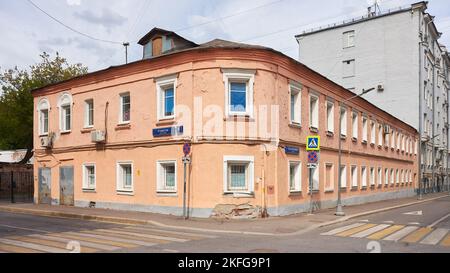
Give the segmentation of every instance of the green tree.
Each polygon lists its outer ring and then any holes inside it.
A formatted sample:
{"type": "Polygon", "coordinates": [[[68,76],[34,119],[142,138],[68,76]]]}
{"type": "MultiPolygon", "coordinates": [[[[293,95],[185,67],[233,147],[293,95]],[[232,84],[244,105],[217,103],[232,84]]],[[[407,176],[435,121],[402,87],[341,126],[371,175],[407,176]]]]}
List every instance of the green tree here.
{"type": "Polygon", "coordinates": [[[33,155],[33,98],[30,91],[39,88],[88,73],[88,68],[80,64],[69,64],[66,59],[58,55],[58,52],[54,58],[45,52],[40,55],[41,61],[37,64],[33,65],[27,70],[23,70],[16,67],[13,69],[9,69],[0,73],[0,86],[2,91],[0,93],[0,150],[21,149],[27,149],[27,153],[21,163],[27,162],[33,155]]]}

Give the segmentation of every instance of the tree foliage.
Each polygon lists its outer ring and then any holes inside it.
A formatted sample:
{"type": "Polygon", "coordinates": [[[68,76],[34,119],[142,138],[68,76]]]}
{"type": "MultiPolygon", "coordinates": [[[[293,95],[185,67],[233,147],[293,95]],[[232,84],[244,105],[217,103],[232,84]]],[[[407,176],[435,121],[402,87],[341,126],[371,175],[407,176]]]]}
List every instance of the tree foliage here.
{"type": "Polygon", "coordinates": [[[27,149],[27,155],[21,162],[27,162],[32,155],[33,143],[33,98],[30,91],[39,88],[88,73],[88,68],[79,63],[77,64],[69,64],[66,59],[62,57],[58,54],[53,58],[45,52],[40,55],[41,59],[39,63],[31,66],[28,70],[23,70],[16,67],[2,72],[0,72],[0,85],[1,89],[0,94],[0,150],[27,149]]]}

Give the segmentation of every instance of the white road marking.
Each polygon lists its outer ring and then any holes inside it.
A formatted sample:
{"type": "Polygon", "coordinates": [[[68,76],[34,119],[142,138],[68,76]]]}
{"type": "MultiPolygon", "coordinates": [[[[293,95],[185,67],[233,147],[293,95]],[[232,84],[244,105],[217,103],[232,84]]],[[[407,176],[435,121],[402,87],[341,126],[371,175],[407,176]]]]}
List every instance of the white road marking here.
{"type": "Polygon", "coordinates": [[[187,239],[183,239],[171,237],[154,235],[147,234],[141,233],[134,233],[125,231],[117,230],[104,230],[100,229],[96,231],[102,231],[117,234],[132,236],[139,237],[154,239],[164,240],[168,241],[181,242],[185,242],[190,241],[187,239]]]}
{"type": "Polygon", "coordinates": [[[362,223],[356,223],[351,225],[350,225],[334,229],[330,231],[323,233],[319,234],[322,235],[334,235],[341,232],[354,228],[364,225],[366,224],[362,223]]]}
{"type": "Polygon", "coordinates": [[[423,244],[434,245],[435,245],[441,241],[446,235],[448,233],[448,229],[440,228],[439,228],[435,230],[419,243],[423,244]]]}
{"type": "Polygon", "coordinates": [[[174,253],[179,253],[179,251],[178,250],[164,249],[162,250],[167,252],[174,253]]]}
{"type": "Polygon", "coordinates": [[[86,233],[80,232],[67,232],[62,234],[60,234],[64,236],[64,234],[73,235],[77,236],[88,237],[105,240],[109,241],[113,241],[127,243],[144,246],[154,246],[155,244],[156,243],[151,243],[135,240],[126,239],[114,237],[99,235],[86,233]]]}
{"type": "Polygon", "coordinates": [[[358,222],[364,222],[368,223],[370,221],[368,220],[361,220],[358,222]]]}
{"type": "Polygon", "coordinates": [[[420,223],[418,222],[410,222],[406,225],[415,225],[420,226],[420,223]]]}
{"type": "Polygon", "coordinates": [[[217,238],[217,236],[211,235],[200,234],[194,233],[182,232],[166,230],[151,228],[142,227],[134,226],[128,226],[124,228],[126,229],[137,230],[153,232],[159,232],[176,235],[187,236],[199,237],[210,238],[217,238]]]}
{"type": "Polygon", "coordinates": [[[384,229],[390,226],[391,225],[385,224],[382,224],[375,226],[366,230],[360,232],[350,236],[351,237],[358,238],[362,238],[370,235],[374,233],[384,229]]]}
{"type": "MultiPolygon", "coordinates": [[[[95,243],[86,241],[78,240],[77,241],[81,243],[81,247],[88,247],[106,251],[114,251],[120,249],[120,247],[112,246],[104,244],[95,243]]],[[[35,234],[31,235],[28,236],[46,240],[47,240],[65,243],[67,243],[74,240],[73,239],[67,238],[57,237],[45,235],[35,234]]]]}
{"type": "Polygon", "coordinates": [[[450,217],[450,214],[447,214],[447,215],[439,219],[427,227],[431,228],[443,221],[447,218],[450,217]]]}
{"type": "Polygon", "coordinates": [[[414,226],[408,226],[390,235],[383,239],[383,240],[390,241],[397,241],[401,239],[409,234],[414,231],[418,229],[418,227],[414,226]]]}
{"type": "Polygon", "coordinates": [[[385,221],[382,223],[390,224],[394,224],[394,221],[385,221]]]}
{"type": "Polygon", "coordinates": [[[402,213],[405,215],[414,215],[419,216],[423,215],[423,211],[411,211],[413,212],[402,213]]]}
{"type": "Polygon", "coordinates": [[[24,242],[16,240],[2,239],[0,239],[0,243],[22,247],[35,250],[42,251],[50,253],[66,253],[70,252],[66,249],[63,249],[46,246],[32,243],[24,242]]]}

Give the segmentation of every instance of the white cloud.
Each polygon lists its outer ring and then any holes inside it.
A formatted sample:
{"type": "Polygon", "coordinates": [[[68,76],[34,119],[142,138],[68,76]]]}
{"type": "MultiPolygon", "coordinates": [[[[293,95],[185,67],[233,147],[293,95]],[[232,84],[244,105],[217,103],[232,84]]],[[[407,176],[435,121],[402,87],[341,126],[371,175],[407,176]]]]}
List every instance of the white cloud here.
{"type": "Polygon", "coordinates": [[[71,6],[80,6],[81,4],[81,0],[67,0],[67,4],[71,6]]]}

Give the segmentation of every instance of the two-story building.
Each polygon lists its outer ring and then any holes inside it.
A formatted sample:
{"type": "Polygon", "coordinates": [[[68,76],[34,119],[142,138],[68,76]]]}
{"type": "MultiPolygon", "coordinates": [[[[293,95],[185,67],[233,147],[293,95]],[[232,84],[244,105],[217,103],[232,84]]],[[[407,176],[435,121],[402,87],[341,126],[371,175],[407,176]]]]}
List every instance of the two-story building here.
{"type": "Polygon", "coordinates": [[[359,96],[341,106],[341,102],[355,96],[352,92],[320,75],[299,62],[270,48],[217,40],[198,45],[171,32],[155,28],[139,42],[143,47],[143,60],[102,70],[33,91],[35,109],[34,124],[36,202],[53,204],[95,207],[183,215],[183,196],[191,216],[209,217],[217,206],[246,204],[274,216],[303,212],[309,209],[310,195],[309,178],[311,173],[314,208],[335,207],[340,173],[343,204],[355,204],[414,195],[417,183],[417,131],[359,96]],[[309,172],[307,168],[306,138],[311,135],[321,136],[321,146],[318,167],[309,172]],[[184,178],[183,146],[186,142],[191,145],[191,161],[186,170],[186,195],[184,195],[184,178]],[[338,165],[338,142],[342,140],[342,164],[338,165]],[[395,128],[396,136],[388,134],[395,128]]]}

